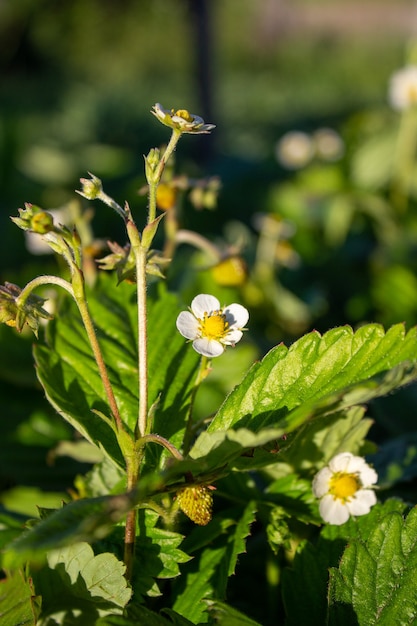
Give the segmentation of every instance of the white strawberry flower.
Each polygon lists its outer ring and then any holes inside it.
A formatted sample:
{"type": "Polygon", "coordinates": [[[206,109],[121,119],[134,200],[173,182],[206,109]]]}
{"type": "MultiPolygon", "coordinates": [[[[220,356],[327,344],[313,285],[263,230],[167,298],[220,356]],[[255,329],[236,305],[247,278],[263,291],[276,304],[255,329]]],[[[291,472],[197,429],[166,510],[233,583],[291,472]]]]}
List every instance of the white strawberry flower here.
{"type": "Polygon", "coordinates": [[[208,133],[215,128],[215,125],[205,123],[203,118],[197,115],[191,113],[184,109],[182,109],[175,111],[174,109],[168,110],[164,109],[160,103],[156,103],[152,108],[151,112],[162,124],[185,133],[199,134],[208,133]]]}
{"type": "Polygon", "coordinates": [[[314,495],[320,499],[319,508],[321,516],[325,522],[336,525],[340,525],[346,522],[350,516],[360,516],[368,513],[377,500],[372,486],[377,482],[378,476],[374,469],[369,466],[362,457],[355,456],[348,452],[344,452],[333,457],[326,466],[319,471],[314,478],[312,487],[314,495]]]}
{"type": "Polygon", "coordinates": [[[242,337],[244,328],[249,318],[249,314],[246,308],[239,304],[235,303],[222,308],[218,299],[212,295],[200,294],[194,298],[191,304],[191,311],[184,311],[179,314],[176,323],[177,328],[184,337],[193,341],[193,347],[199,354],[209,357],[216,357],[222,354],[226,346],[234,346],[242,337]]]}

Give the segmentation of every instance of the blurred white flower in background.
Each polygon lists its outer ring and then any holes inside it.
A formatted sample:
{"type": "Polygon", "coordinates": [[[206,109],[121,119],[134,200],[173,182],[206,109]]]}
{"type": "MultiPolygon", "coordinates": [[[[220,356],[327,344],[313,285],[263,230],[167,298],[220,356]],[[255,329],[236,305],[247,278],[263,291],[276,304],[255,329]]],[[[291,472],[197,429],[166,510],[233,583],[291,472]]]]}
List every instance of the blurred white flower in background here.
{"type": "Polygon", "coordinates": [[[417,65],[409,65],[397,71],[391,76],[389,86],[389,102],[392,107],[397,110],[404,110],[417,105],[417,65]]]}
{"type": "Polygon", "coordinates": [[[330,128],[319,128],[312,136],[315,148],[315,153],[317,157],[325,161],[337,161],[343,156],[345,148],[343,140],[339,134],[334,130],[330,128]]]}
{"type": "Polygon", "coordinates": [[[277,143],[275,151],[276,157],[279,163],[285,168],[294,170],[303,168],[316,158],[322,161],[336,161],[343,156],[345,148],[343,140],[339,134],[333,129],[324,127],[317,130],[311,135],[301,131],[291,131],[283,135],[277,143]]]}
{"type": "Polygon", "coordinates": [[[290,131],[282,136],[282,137],[278,142],[276,148],[276,158],[281,164],[288,169],[300,169],[310,162],[314,155],[314,146],[311,138],[307,133],[300,131],[290,131]]]}

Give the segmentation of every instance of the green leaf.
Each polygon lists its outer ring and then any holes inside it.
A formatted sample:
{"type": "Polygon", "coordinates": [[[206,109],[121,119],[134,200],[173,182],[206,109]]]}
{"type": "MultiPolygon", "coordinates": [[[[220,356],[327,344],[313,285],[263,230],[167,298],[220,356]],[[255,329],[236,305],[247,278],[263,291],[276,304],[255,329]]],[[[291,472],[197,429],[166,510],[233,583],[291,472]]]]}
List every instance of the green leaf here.
{"type": "Polygon", "coordinates": [[[210,614],[214,619],[216,624],[220,626],[261,626],[259,623],[249,618],[239,611],[224,603],[216,600],[208,600],[206,603],[210,614]]]}
{"type": "Polygon", "coordinates": [[[236,507],[217,516],[213,520],[208,526],[195,528],[185,541],[183,547],[195,557],[183,570],[181,579],[175,584],[176,599],[173,609],[194,623],[207,623],[209,617],[203,599],[225,598],[228,577],[234,573],[239,555],[246,551],[246,540],[255,517],[256,507],[254,502],[249,502],[245,508],[236,507]]]}
{"type": "Polygon", "coordinates": [[[230,533],[230,539],[227,554],[226,553],[225,571],[227,571],[227,576],[234,574],[239,554],[246,552],[246,540],[250,533],[251,526],[256,517],[256,506],[254,502],[249,502],[245,508],[242,515],[239,518],[233,533],[230,533]]]}
{"type": "Polygon", "coordinates": [[[329,593],[330,601],[329,624],[348,624],[351,616],[355,615],[359,624],[389,626],[393,624],[414,624],[417,618],[417,507],[413,507],[406,519],[396,512],[388,514],[374,528],[365,543],[355,539],[349,544],[343,555],[338,569],[333,568],[330,573],[330,584],[329,593]]]}
{"type": "Polygon", "coordinates": [[[317,512],[317,502],[312,493],[311,480],[302,479],[298,474],[288,474],[270,483],[265,491],[265,499],[269,502],[273,502],[281,507],[285,512],[285,516],[292,516],[307,523],[320,523],[320,518],[317,512]]]}
{"type": "Polygon", "coordinates": [[[287,464],[294,471],[312,469],[317,470],[337,454],[347,450],[355,454],[359,453],[367,433],[372,424],[372,419],[364,419],[365,409],[361,406],[355,406],[341,412],[333,413],[308,422],[296,431],[293,438],[288,441],[288,446],[284,444],[278,459],[278,463],[287,464]]]}
{"type": "MultiPolygon", "coordinates": [[[[95,408],[110,417],[110,412],[104,391],[86,334],[75,304],[65,301],[65,306],[61,307],[57,317],[48,327],[47,346],[36,346],[34,351],[38,377],[45,390],[48,399],[58,412],[91,442],[105,451],[108,456],[123,467],[124,462],[112,428],[91,410],[95,408]]],[[[158,401],[154,419],[153,430],[171,441],[175,446],[181,444],[190,398],[190,391],[194,383],[194,374],[200,357],[194,351],[189,349],[175,327],[175,320],[180,309],[176,296],[161,289],[157,294],[149,292],[148,307],[148,335],[149,407],[158,401]]],[[[88,297],[89,306],[122,418],[129,429],[134,430],[138,414],[137,313],[135,290],[125,282],[116,287],[114,277],[103,276],[95,289],[88,297]]],[[[153,445],[153,459],[156,463],[160,456],[160,448],[153,445]]]]}
{"type": "Polygon", "coordinates": [[[171,619],[167,619],[160,614],[154,612],[141,605],[134,604],[127,607],[127,617],[114,616],[110,616],[102,618],[95,622],[95,626],[193,626],[192,622],[189,621],[170,609],[163,609],[163,613],[166,613],[171,619]]]}
{"type": "Polygon", "coordinates": [[[157,527],[159,517],[157,513],[147,509],[141,509],[138,515],[139,534],[136,541],[135,552],[135,567],[132,582],[136,599],[145,595],[155,596],[161,594],[154,579],[168,579],[177,577],[180,573],[179,564],[189,561],[190,557],[182,550],[178,548],[184,539],[183,535],[157,527]]]}
{"type": "Polygon", "coordinates": [[[136,503],[136,496],[125,494],[114,496],[106,496],[75,501],[52,513],[29,530],[24,532],[6,547],[6,551],[3,557],[3,563],[5,567],[16,567],[28,560],[38,561],[42,559],[47,551],[82,541],[92,541],[106,535],[112,528],[115,522],[121,519],[136,503]]]}
{"type": "Polygon", "coordinates": [[[214,579],[227,549],[227,544],[216,548],[214,547],[208,548],[203,551],[199,559],[194,562],[181,577],[181,583],[182,591],[178,590],[175,602],[173,606],[174,610],[195,624],[202,624],[208,622],[208,614],[205,605],[200,601],[204,598],[212,596],[214,585],[214,579]]]}
{"type": "Polygon", "coordinates": [[[311,418],[362,403],[389,392],[417,378],[417,332],[415,327],[406,334],[402,324],[391,327],[386,333],[379,324],[369,324],[360,328],[355,332],[348,326],[333,329],[322,335],[315,331],[306,335],[292,345],[289,349],[282,345],[273,348],[262,360],[251,368],[241,384],[229,395],[208,428],[211,433],[221,430],[246,427],[257,431],[267,426],[281,427],[283,432],[290,432],[311,418]]]}
{"type": "Polygon", "coordinates": [[[286,615],[286,625],[291,626],[298,626],[305,623],[317,626],[327,623],[327,614],[328,610],[327,601],[329,578],[329,569],[338,565],[347,544],[356,540],[362,544],[366,542],[375,529],[379,527],[386,517],[393,514],[401,516],[406,508],[405,504],[395,498],[374,506],[369,514],[350,520],[341,526],[331,525],[324,526],[316,544],[306,541],[299,546],[291,567],[285,568],[282,573],[282,592],[286,615]]]}
{"type": "Polygon", "coordinates": [[[65,585],[70,583],[71,593],[77,597],[99,603],[109,603],[117,607],[124,607],[130,599],[131,591],[124,576],[125,565],[112,554],[102,553],[95,556],[93,551],[89,544],[82,542],[57,550],[52,551],[48,553],[48,564],[51,570],[56,570],[65,585]]]}
{"type": "Polygon", "coordinates": [[[0,621],[3,626],[35,626],[40,610],[40,598],[36,596],[32,584],[30,580],[26,580],[22,572],[18,570],[11,573],[7,572],[5,578],[0,579],[0,621]]]}

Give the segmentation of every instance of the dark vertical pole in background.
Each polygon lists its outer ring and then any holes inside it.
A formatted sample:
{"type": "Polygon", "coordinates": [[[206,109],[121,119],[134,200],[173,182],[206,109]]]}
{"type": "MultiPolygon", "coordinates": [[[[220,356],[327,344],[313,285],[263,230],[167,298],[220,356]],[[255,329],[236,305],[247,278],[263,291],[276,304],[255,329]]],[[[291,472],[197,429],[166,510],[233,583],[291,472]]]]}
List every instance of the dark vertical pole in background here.
{"type": "MultiPolygon", "coordinates": [[[[213,107],[213,38],[211,18],[211,7],[214,0],[188,0],[191,19],[192,32],[191,51],[195,60],[194,77],[199,103],[199,109],[195,112],[203,117],[206,122],[211,123],[215,123],[213,107]]],[[[206,135],[200,143],[199,148],[200,159],[209,160],[213,152],[213,135],[206,135]]]]}

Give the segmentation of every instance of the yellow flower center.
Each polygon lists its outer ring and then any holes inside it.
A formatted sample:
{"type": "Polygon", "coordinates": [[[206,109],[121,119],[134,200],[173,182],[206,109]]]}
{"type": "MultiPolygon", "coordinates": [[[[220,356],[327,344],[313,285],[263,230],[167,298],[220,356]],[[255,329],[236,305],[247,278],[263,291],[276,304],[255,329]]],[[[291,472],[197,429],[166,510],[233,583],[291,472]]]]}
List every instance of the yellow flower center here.
{"type": "Polygon", "coordinates": [[[191,114],[186,110],[177,110],[175,114],[176,116],[180,117],[186,121],[190,123],[193,122],[193,115],[191,114]]]}
{"type": "Polygon", "coordinates": [[[204,315],[204,319],[200,320],[200,329],[202,336],[211,339],[220,340],[228,333],[229,325],[223,313],[219,309],[218,311],[214,311],[208,315],[206,312],[204,315]]]}
{"type": "Polygon", "coordinates": [[[417,102],[417,90],[416,85],[410,85],[408,88],[408,94],[407,92],[408,99],[408,103],[411,105],[415,105],[417,102]]]}
{"type": "Polygon", "coordinates": [[[361,487],[361,484],[357,475],[340,472],[334,474],[330,480],[330,484],[329,493],[335,498],[345,501],[349,500],[361,487]]]}

